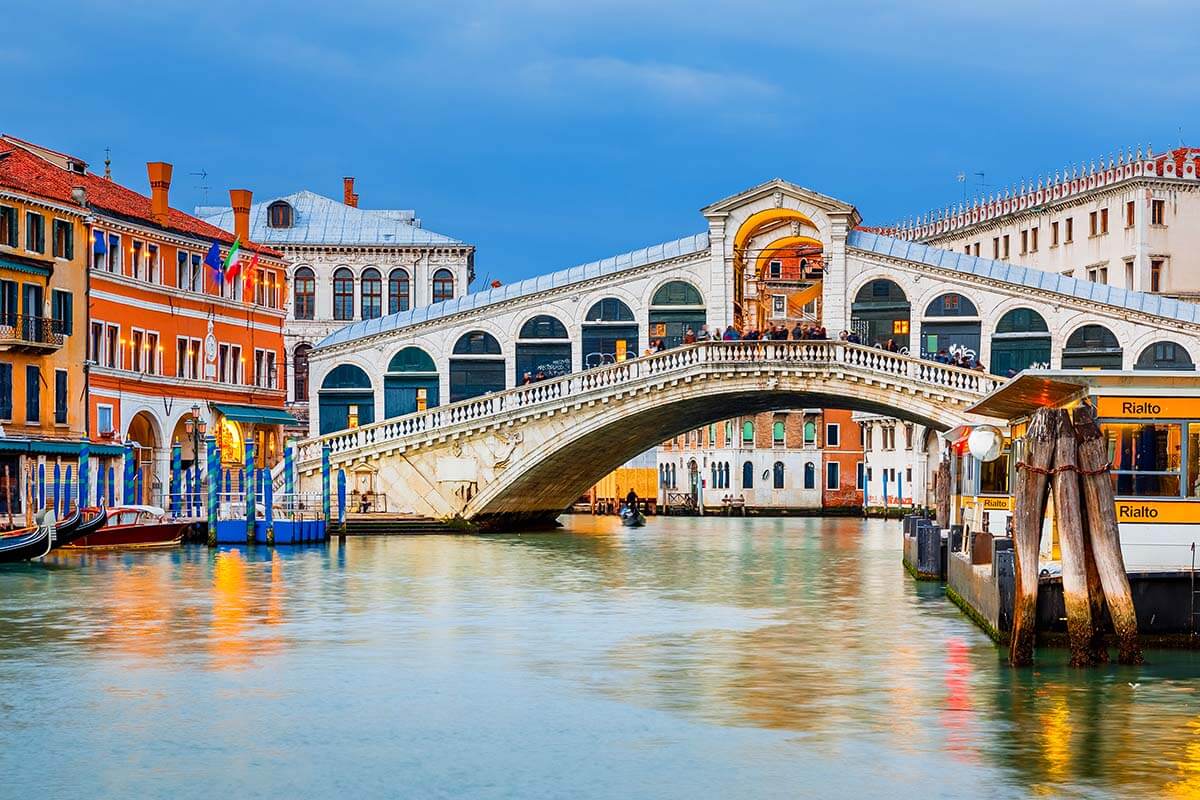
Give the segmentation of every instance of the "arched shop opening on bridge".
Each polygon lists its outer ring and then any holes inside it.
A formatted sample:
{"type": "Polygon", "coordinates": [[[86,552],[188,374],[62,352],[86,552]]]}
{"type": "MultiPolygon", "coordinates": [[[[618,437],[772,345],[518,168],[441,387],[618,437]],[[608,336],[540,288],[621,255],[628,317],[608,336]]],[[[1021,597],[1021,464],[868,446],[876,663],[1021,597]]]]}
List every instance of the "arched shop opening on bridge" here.
{"type": "Polygon", "coordinates": [[[325,376],[319,391],[319,432],[325,434],[374,422],[374,397],[369,376],[360,368],[352,364],[343,364],[336,367],[325,376]]]}
{"type": "Polygon", "coordinates": [[[900,351],[906,351],[909,346],[911,307],[906,295],[898,284],[888,279],[876,279],[868,282],[859,289],[851,306],[851,327],[865,345],[884,345],[891,339],[900,351]]]}
{"type": "Polygon", "coordinates": [[[504,362],[501,346],[494,336],[483,331],[471,331],[461,336],[455,343],[449,365],[449,402],[457,402],[490,393],[502,391],[506,388],[504,362]]]}
{"type": "Polygon", "coordinates": [[[633,312],[624,302],[616,298],[605,298],[595,303],[589,308],[582,326],[582,365],[585,370],[638,355],[638,329],[633,312]]]}
{"type": "Polygon", "coordinates": [[[1185,348],[1173,342],[1165,341],[1159,341],[1148,346],[1142,351],[1134,365],[1135,370],[1163,370],[1194,371],[1196,366],[1185,348]]]}
{"type": "Polygon", "coordinates": [[[1062,353],[1062,369],[1111,369],[1118,370],[1122,368],[1123,350],[1116,336],[1107,328],[1101,325],[1089,324],[1078,328],[1068,337],[1062,353]]]}
{"type": "Polygon", "coordinates": [[[1005,313],[998,322],[991,339],[990,369],[993,374],[1000,376],[1013,375],[1029,368],[1049,368],[1051,357],[1051,338],[1046,321],[1039,313],[1029,308],[1015,308],[1005,313]]]}
{"type": "Polygon", "coordinates": [[[701,327],[706,324],[706,311],[703,299],[698,289],[685,281],[670,281],[659,288],[653,295],[649,312],[649,339],[659,339],[666,347],[674,347],[683,344],[685,334],[689,329],[694,333],[698,333],[701,327]]]}
{"type": "Polygon", "coordinates": [[[951,356],[962,354],[972,359],[978,358],[981,341],[981,322],[977,308],[971,300],[959,293],[946,293],[934,299],[927,307],[921,323],[921,357],[932,358],[941,353],[951,356]]]}
{"type": "Polygon", "coordinates": [[[435,363],[428,353],[417,347],[405,347],[390,359],[384,378],[384,417],[390,418],[434,407],[439,404],[439,378],[435,363]]]}
{"type": "Polygon", "coordinates": [[[571,373],[571,343],[567,329],[561,321],[551,315],[538,315],[526,321],[521,327],[516,345],[515,370],[515,380],[517,384],[523,383],[526,376],[536,380],[540,374],[544,379],[571,373]]]}

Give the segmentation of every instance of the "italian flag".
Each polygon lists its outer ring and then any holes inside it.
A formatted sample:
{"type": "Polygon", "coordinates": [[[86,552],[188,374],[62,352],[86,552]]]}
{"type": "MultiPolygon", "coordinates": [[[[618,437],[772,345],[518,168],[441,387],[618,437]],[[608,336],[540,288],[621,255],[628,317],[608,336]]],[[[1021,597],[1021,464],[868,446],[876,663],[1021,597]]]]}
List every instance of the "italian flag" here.
{"type": "Polygon", "coordinates": [[[240,240],[236,238],[224,261],[222,268],[223,275],[226,280],[232,280],[240,267],[240,262],[237,257],[240,251],[240,240]]]}

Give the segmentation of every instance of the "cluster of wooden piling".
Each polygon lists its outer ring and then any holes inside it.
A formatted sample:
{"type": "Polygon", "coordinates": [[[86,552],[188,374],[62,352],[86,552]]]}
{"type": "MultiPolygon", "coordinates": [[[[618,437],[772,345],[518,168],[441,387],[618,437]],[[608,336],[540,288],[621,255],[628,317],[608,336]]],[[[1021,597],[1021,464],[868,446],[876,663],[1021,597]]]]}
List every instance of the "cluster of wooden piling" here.
{"type": "Polygon", "coordinates": [[[1083,666],[1108,662],[1108,654],[1104,644],[1105,615],[1109,616],[1117,639],[1120,663],[1133,664],[1142,662],[1130,585],[1121,552],[1107,449],[1091,405],[1081,405],[1072,413],[1066,409],[1043,408],[1035,412],[1027,428],[1023,460],[1017,465],[1012,530],[1015,559],[1015,596],[1009,660],[1014,667],[1032,664],[1035,638],[1039,566],[1039,546],[1049,494],[1052,490],[1062,561],[1062,581],[1072,665],[1083,666]]]}

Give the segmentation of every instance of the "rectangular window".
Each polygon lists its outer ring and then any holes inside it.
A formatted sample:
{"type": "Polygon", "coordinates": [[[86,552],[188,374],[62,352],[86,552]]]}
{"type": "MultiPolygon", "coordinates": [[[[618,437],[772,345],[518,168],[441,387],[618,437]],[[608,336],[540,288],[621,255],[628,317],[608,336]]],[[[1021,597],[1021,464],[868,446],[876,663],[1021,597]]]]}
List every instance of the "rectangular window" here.
{"type": "Polygon", "coordinates": [[[106,328],[105,353],[104,366],[112,368],[120,368],[121,364],[121,353],[120,330],[118,325],[109,323],[106,328]]]}
{"type": "Polygon", "coordinates": [[[1182,427],[1177,423],[1136,423],[1104,423],[1101,427],[1106,438],[1112,463],[1112,478],[1117,496],[1161,497],[1181,495],[1181,477],[1182,427]]]}
{"type": "Polygon", "coordinates": [[[26,365],[26,424],[32,425],[40,424],[40,397],[41,383],[40,368],[35,365],[26,365]]]}
{"type": "Polygon", "coordinates": [[[110,434],[114,430],[113,425],[113,407],[110,405],[97,405],[97,429],[100,434],[110,434]]]}
{"type": "Polygon", "coordinates": [[[1125,205],[1125,224],[1126,228],[1130,228],[1134,226],[1135,222],[1135,211],[1136,205],[1134,201],[1127,201],[1125,205]]]}
{"type": "Polygon", "coordinates": [[[1021,243],[1020,248],[1020,254],[1023,255],[1028,252],[1028,230],[1022,230],[1020,233],[1020,239],[1021,243]]]}
{"type": "Polygon", "coordinates": [[[68,260],[73,259],[74,242],[73,237],[75,227],[68,221],[57,219],[52,222],[53,245],[53,253],[54,257],[68,260]]]}
{"type": "Polygon", "coordinates": [[[1064,243],[1070,243],[1073,241],[1073,218],[1069,217],[1065,219],[1064,243]]]}
{"type": "Polygon", "coordinates": [[[992,248],[992,259],[1000,259],[1000,237],[993,237],[992,248]]]}
{"type": "Polygon", "coordinates": [[[16,208],[8,206],[0,206],[0,246],[4,246],[15,248],[18,246],[18,218],[16,208]]]}
{"type": "Polygon", "coordinates": [[[73,335],[73,293],[55,288],[52,292],[52,317],[62,335],[73,335]]]}
{"type": "Polygon", "coordinates": [[[25,249],[30,252],[45,253],[45,219],[43,215],[32,212],[26,212],[26,238],[25,249]]]}
{"type": "Polygon", "coordinates": [[[200,352],[201,344],[200,340],[188,337],[177,337],[176,356],[176,377],[195,380],[200,378],[200,352]]]}
{"type": "Polygon", "coordinates": [[[68,392],[68,371],[63,369],[56,369],[55,374],[55,424],[67,424],[68,392]]]}
{"type": "Polygon", "coordinates": [[[220,344],[218,348],[218,378],[220,382],[227,383],[231,382],[229,376],[229,346],[226,344],[220,344]]]}
{"type": "Polygon", "coordinates": [[[131,353],[130,368],[134,371],[140,372],[144,371],[144,331],[134,328],[131,332],[131,353]]]}
{"type": "Polygon", "coordinates": [[[1098,233],[1099,228],[1098,225],[1098,212],[1094,211],[1089,213],[1089,235],[1095,237],[1098,233]]]}
{"type": "Polygon", "coordinates": [[[1103,235],[1108,233],[1108,209],[1103,207],[1100,211],[1100,234],[1103,235]]]}
{"type": "Polygon", "coordinates": [[[906,467],[905,472],[905,479],[907,483],[911,486],[912,482],[912,466],[906,467]]]}
{"type": "Polygon", "coordinates": [[[1007,260],[1010,256],[1010,237],[1008,234],[1004,234],[1002,242],[1002,257],[1007,260]]]}
{"type": "Polygon", "coordinates": [[[160,349],[159,340],[159,334],[156,332],[146,332],[146,359],[145,370],[148,374],[155,375],[159,372],[160,349]]]}
{"type": "Polygon", "coordinates": [[[865,489],[865,479],[866,475],[864,462],[857,462],[856,467],[856,488],[861,491],[865,489]]]}
{"type": "Polygon", "coordinates": [[[782,269],[782,263],[778,260],[769,261],[770,277],[777,279],[781,277],[782,269]]]}
{"type": "Polygon", "coordinates": [[[188,253],[183,250],[177,250],[176,282],[176,286],[183,290],[191,290],[190,263],[190,258],[188,253]]]}
{"type": "Polygon", "coordinates": [[[153,244],[149,244],[146,259],[147,264],[146,275],[146,280],[151,283],[159,283],[159,253],[157,245],[153,244]]]}
{"type": "Polygon", "coordinates": [[[786,315],[786,297],[783,295],[773,295],[773,313],[778,316],[786,315]]]}
{"type": "Polygon", "coordinates": [[[244,359],[242,355],[242,350],[240,345],[232,345],[230,348],[230,382],[239,385],[244,383],[244,359]]]}
{"type": "Polygon", "coordinates": [[[1039,245],[1038,238],[1039,229],[1036,227],[1030,229],[1030,252],[1037,252],[1039,245]]]}
{"type": "Polygon", "coordinates": [[[1134,263],[1130,260],[1125,261],[1125,288],[1128,290],[1133,290],[1134,278],[1134,263]]]}
{"type": "Polygon", "coordinates": [[[1051,247],[1059,245],[1059,222],[1055,221],[1051,223],[1051,247]]]}
{"type": "Polygon", "coordinates": [[[94,364],[100,364],[103,351],[104,327],[104,323],[99,321],[92,321],[90,324],[89,333],[88,358],[94,364]]]}
{"type": "Polygon", "coordinates": [[[840,489],[840,464],[835,461],[831,461],[826,464],[826,490],[835,490],[840,489]]]}
{"type": "Polygon", "coordinates": [[[13,402],[13,364],[5,362],[0,362],[0,419],[7,420],[12,420],[13,402]]]}
{"type": "Polygon", "coordinates": [[[123,254],[121,238],[119,234],[108,234],[108,240],[106,270],[111,273],[121,273],[123,269],[123,254]]]}
{"type": "Polygon", "coordinates": [[[973,255],[977,257],[980,255],[980,243],[976,242],[973,246],[973,255]]]}
{"type": "Polygon", "coordinates": [[[1163,259],[1152,259],[1150,269],[1150,292],[1156,293],[1162,291],[1165,268],[1165,263],[1163,259]]]}
{"type": "Polygon", "coordinates": [[[1151,225],[1165,225],[1165,200],[1151,200],[1151,225]]]}
{"type": "Polygon", "coordinates": [[[840,425],[835,423],[830,423],[826,425],[826,447],[836,447],[840,446],[840,425]]]}
{"type": "Polygon", "coordinates": [[[261,306],[266,306],[266,271],[262,269],[257,269],[254,277],[255,303],[261,306]]]}
{"type": "Polygon", "coordinates": [[[137,239],[131,241],[131,261],[130,268],[132,277],[141,280],[143,273],[143,243],[137,239]]]}
{"type": "Polygon", "coordinates": [[[969,255],[970,254],[971,248],[969,244],[968,244],[964,246],[964,253],[969,255]]]}

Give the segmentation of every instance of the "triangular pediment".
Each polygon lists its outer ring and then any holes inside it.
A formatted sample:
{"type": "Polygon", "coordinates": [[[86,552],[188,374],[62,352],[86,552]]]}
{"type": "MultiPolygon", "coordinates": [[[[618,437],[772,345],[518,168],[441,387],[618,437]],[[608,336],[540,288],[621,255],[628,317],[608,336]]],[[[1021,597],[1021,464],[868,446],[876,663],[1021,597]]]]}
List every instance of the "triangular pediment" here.
{"type": "Polygon", "coordinates": [[[719,215],[777,194],[791,197],[820,208],[830,214],[850,214],[853,219],[851,225],[857,225],[860,220],[857,210],[852,205],[780,178],[776,178],[720,200],[702,209],[702,213],[706,216],[719,215]]]}

